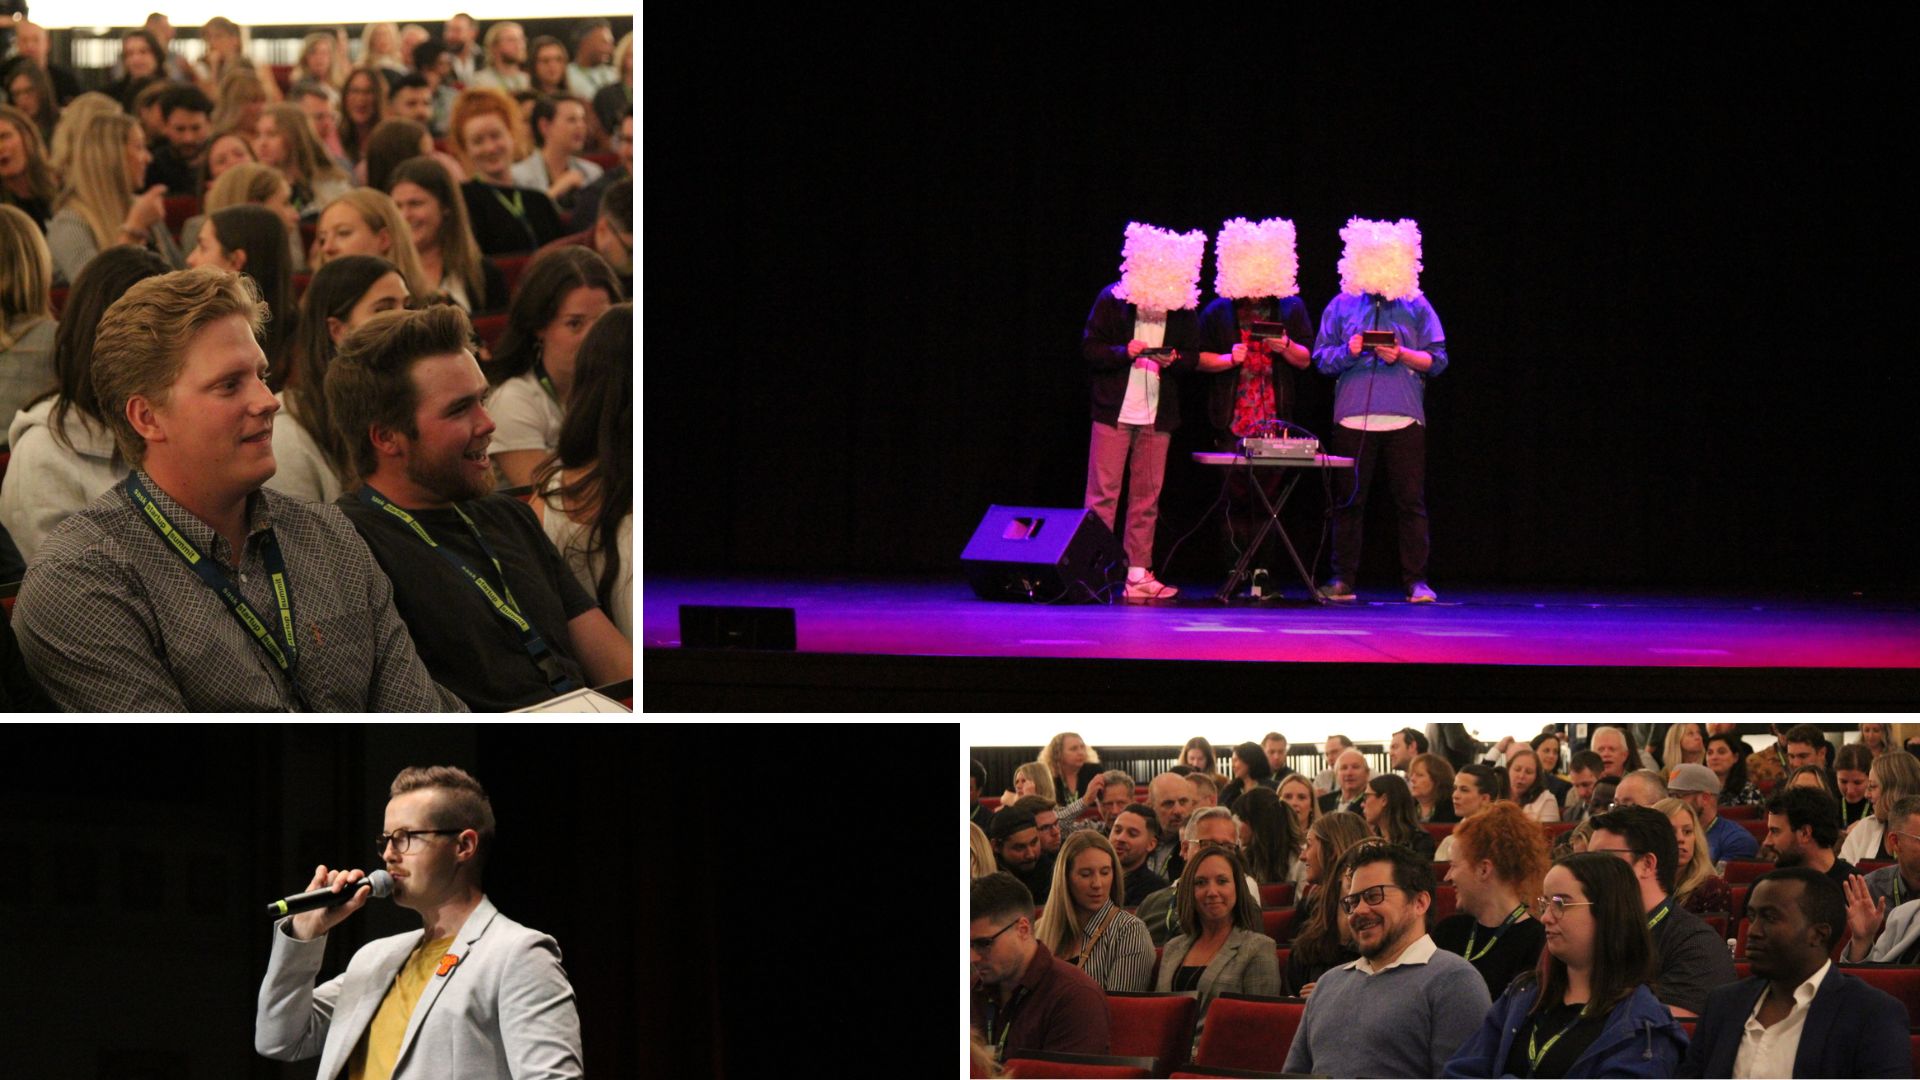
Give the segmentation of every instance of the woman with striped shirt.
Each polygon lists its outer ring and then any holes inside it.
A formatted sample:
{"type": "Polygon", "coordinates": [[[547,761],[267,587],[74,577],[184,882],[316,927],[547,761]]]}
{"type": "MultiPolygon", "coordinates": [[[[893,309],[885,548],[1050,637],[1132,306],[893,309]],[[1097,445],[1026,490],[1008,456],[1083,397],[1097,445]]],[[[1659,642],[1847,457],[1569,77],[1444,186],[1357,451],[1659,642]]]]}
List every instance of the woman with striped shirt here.
{"type": "Polygon", "coordinates": [[[1155,960],[1153,944],[1144,923],[1124,910],[1124,875],[1117,856],[1107,838],[1096,832],[1079,832],[1066,839],[1055,864],[1052,886],[1036,930],[1037,937],[1056,956],[1078,967],[1108,991],[1142,991],[1148,989],[1155,960]]]}

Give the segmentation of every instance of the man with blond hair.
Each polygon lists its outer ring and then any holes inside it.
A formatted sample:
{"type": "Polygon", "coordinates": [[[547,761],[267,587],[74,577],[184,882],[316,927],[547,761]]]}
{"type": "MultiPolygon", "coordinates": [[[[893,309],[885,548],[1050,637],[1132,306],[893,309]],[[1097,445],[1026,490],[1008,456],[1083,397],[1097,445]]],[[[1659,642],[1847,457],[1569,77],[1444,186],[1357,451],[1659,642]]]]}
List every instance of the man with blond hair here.
{"type": "Polygon", "coordinates": [[[522,1077],[579,1078],[583,1073],[580,1027],[574,996],[555,939],[505,917],[484,894],[480,878],[495,838],[495,819],[486,791],[474,777],[456,766],[403,768],[392,784],[377,848],[392,883],[392,901],[422,917],[423,929],[374,940],[356,951],[343,973],[316,987],[330,931],[367,904],[366,871],[317,868],[307,889],[353,890],[352,900],[279,919],[273,929],[269,966],[257,1001],[255,1050],[273,1060],[292,1061],[320,1056],[320,1077],[454,1077],[488,1080],[522,1077]]]}
{"type": "Polygon", "coordinates": [[[340,511],[262,488],[276,470],[270,435],[278,403],[264,382],[268,365],[257,338],[268,312],[250,278],[205,266],[143,280],[107,309],[97,332],[91,375],[102,413],[132,473],[47,535],[21,587],[12,621],[29,666],[61,708],[83,712],[460,710],[460,701],[433,683],[393,605],[391,585],[340,511]]]}

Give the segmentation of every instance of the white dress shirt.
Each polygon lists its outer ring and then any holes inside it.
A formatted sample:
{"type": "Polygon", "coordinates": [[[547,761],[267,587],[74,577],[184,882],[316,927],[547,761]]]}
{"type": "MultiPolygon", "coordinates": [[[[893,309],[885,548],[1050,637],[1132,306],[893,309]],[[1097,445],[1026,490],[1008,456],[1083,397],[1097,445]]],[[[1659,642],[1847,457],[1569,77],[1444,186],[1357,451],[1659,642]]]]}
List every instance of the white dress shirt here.
{"type": "Polygon", "coordinates": [[[1368,959],[1363,957],[1344,966],[1370,976],[1379,974],[1398,966],[1428,963],[1437,952],[1437,946],[1430,935],[1423,935],[1420,939],[1402,951],[1395,960],[1377,969],[1373,967],[1368,959]]]}
{"type": "Polygon", "coordinates": [[[1744,1024],[1744,1034],[1732,1070],[1733,1078],[1791,1077],[1807,1014],[1822,982],[1832,968],[1830,960],[1794,990],[1794,1006],[1785,1018],[1771,1027],[1763,1026],[1758,1019],[1760,1011],[1773,991],[1771,985],[1763,992],[1744,1024]]]}

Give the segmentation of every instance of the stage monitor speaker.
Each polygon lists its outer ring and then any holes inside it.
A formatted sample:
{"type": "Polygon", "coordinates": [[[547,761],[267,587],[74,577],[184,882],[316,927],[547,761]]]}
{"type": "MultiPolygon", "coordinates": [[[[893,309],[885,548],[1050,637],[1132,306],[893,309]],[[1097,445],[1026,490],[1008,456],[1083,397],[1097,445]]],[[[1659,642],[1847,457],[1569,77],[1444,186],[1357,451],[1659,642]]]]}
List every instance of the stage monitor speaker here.
{"type": "Polygon", "coordinates": [[[960,556],[975,594],[988,600],[1106,602],[1125,584],[1126,556],[1110,530],[1093,511],[1077,508],[1004,507],[996,505],[990,507],[960,556]]]}
{"type": "Polygon", "coordinates": [[[793,608],[736,606],[680,605],[681,647],[686,648],[793,651],[796,647],[795,613],[793,608]]]}

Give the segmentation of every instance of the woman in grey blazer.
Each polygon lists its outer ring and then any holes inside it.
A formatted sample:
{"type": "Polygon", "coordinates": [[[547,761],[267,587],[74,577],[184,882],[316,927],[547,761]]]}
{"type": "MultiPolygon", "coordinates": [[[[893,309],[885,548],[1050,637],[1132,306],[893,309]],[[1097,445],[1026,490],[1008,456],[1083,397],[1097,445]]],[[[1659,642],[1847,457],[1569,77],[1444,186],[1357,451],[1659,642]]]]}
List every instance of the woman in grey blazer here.
{"type": "Polygon", "coordinates": [[[1276,997],[1281,993],[1275,940],[1259,932],[1263,925],[1258,895],[1244,888],[1245,867],[1237,851],[1219,844],[1203,847],[1187,865],[1177,885],[1175,903],[1183,933],[1165,944],[1154,988],[1160,991],[1196,991],[1199,999],[1195,1030],[1196,1043],[1211,1001],[1224,991],[1276,997]]]}

